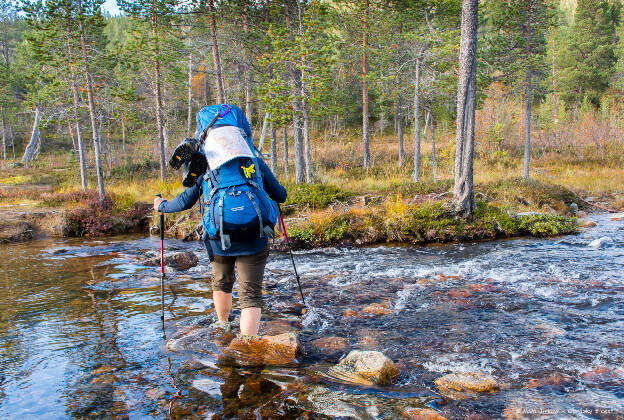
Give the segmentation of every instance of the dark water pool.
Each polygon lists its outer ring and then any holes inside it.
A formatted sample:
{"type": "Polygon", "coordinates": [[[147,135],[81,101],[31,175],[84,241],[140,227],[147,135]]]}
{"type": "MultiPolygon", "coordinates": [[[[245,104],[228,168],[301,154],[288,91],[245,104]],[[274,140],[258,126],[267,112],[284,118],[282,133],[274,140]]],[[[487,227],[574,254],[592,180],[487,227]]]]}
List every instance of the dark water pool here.
{"type": "MultiPolygon", "coordinates": [[[[136,258],[159,247],[156,238],[125,237],[102,240],[50,240],[0,246],[0,418],[166,418],[172,401],[173,418],[401,418],[407,408],[428,406],[448,418],[624,418],[624,223],[610,221],[608,215],[593,217],[599,226],[576,236],[540,240],[528,239],[413,248],[387,246],[363,249],[324,249],[295,255],[310,309],[303,315],[297,315],[298,294],[286,254],[271,255],[266,278],[265,326],[288,324],[299,329],[307,354],[295,367],[252,369],[231,367],[220,362],[217,354],[167,351],[160,327],[160,292],[157,268],[142,266],[136,258]],[[402,375],[395,384],[383,387],[365,387],[334,382],[324,373],[349,349],[372,349],[381,351],[396,362],[402,375]],[[492,374],[502,387],[500,392],[459,401],[440,398],[433,381],[447,372],[476,371],[492,374]],[[330,353],[313,345],[315,339],[334,336],[347,339],[347,350],[330,353]],[[346,311],[360,312],[372,303],[387,309],[388,314],[344,316],[346,311]],[[591,241],[608,236],[600,245],[591,241]],[[181,398],[173,400],[179,388],[181,398]]],[[[167,336],[213,312],[208,263],[198,243],[167,241],[169,250],[194,250],[200,258],[200,265],[186,272],[170,273],[166,295],[167,336]]]]}

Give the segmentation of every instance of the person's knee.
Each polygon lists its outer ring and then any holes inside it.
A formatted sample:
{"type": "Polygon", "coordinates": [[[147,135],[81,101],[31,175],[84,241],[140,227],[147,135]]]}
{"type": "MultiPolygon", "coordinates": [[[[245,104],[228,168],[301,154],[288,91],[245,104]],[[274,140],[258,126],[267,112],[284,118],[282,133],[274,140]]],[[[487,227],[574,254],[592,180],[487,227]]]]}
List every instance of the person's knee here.
{"type": "Polygon", "coordinates": [[[251,295],[243,294],[242,293],[239,299],[239,306],[241,310],[249,308],[262,308],[263,304],[262,298],[262,294],[255,293],[251,295]]]}
{"type": "Polygon", "coordinates": [[[229,282],[215,281],[213,278],[212,284],[212,288],[213,292],[217,291],[218,292],[228,293],[231,294],[233,290],[233,282],[229,282]]]}

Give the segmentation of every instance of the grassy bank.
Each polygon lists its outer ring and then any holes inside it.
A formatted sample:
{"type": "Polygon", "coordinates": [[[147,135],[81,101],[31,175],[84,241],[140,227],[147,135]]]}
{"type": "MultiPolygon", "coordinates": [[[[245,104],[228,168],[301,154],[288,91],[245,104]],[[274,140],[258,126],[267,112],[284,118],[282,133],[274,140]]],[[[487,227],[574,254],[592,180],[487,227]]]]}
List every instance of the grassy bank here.
{"type": "Polygon", "coordinates": [[[392,242],[416,244],[502,238],[525,235],[539,237],[576,233],[578,226],[575,218],[552,214],[515,215],[483,201],[477,201],[477,209],[473,217],[466,219],[457,217],[451,209],[448,202],[429,201],[420,205],[408,204],[399,197],[396,201],[389,201],[377,206],[333,209],[316,213],[303,222],[296,224],[291,230],[291,236],[298,247],[307,248],[345,244],[366,245],[384,242],[392,242]]]}

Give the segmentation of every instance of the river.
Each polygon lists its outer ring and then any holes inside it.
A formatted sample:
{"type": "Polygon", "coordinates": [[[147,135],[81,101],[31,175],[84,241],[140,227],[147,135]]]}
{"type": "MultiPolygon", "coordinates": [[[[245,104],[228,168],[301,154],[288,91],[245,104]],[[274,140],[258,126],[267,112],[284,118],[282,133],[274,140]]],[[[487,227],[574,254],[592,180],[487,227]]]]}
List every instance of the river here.
{"type": "MultiPolygon", "coordinates": [[[[166,347],[160,324],[160,287],[158,269],[139,264],[139,257],[158,248],[158,239],[133,236],[98,240],[58,239],[0,246],[0,418],[166,418],[171,404],[174,418],[291,418],[304,414],[309,418],[400,418],[407,407],[430,407],[448,419],[483,418],[624,418],[624,223],[610,221],[608,214],[591,217],[599,226],[574,236],[545,239],[520,239],[420,247],[332,248],[295,253],[308,307],[303,315],[288,255],[272,253],[267,268],[264,326],[287,325],[300,330],[306,353],[295,366],[258,369],[231,367],[213,353],[171,352],[166,347]],[[379,350],[396,362],[401,375],[393,385],[366,387],[337,382],[325,373],[346,351],[330,353],[311,344],[320,337],[345,337],[349,349],[379,350]],[[442,399],[432,381],[446,373],[478,370],[492,375],[500,383],[501,391],[463,400],[442,399]],[[387,314],[361,315],[362,308],[376,303],[389,309],[387,314]],[[604,236],[611,238],[596,246],[589,243],[604,236]],[[347,309],[361,314],[345,316],[347,309]]],[[[168,250],[194,250],[200,258],[200,265],[187,271],[168,273],[166,294],[166,333],[170,337],[190,323],[213,315],[208,261],[199,244],[167,239],[168,250]]]]}

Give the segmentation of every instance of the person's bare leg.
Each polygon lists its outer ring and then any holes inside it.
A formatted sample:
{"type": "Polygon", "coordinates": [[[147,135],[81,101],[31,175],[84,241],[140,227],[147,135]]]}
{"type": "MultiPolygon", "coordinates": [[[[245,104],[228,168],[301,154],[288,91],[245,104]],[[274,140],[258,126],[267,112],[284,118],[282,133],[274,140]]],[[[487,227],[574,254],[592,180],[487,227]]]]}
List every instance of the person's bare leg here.
{"type": "MultiPolygon", "coordinates": [[[[213,299],[218,319],[221,322],[227,322],[229,318],[230,311],[232,307],[232,293],[228,293],[221,291],[213,291],[213,299]]],[[[241,325],[242,327],[242,320],[241,325]]]]}
{"type": "Polygon", "coordinates": [[[240,319],[240,330],[242,335],[249,335],[253,336],[258,334],[261,316],[261,308],[257,307],[250,307],[242,309],[240,319]]]}

